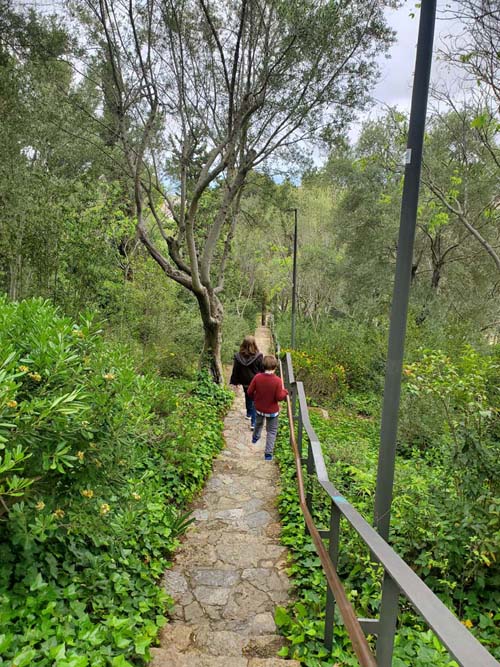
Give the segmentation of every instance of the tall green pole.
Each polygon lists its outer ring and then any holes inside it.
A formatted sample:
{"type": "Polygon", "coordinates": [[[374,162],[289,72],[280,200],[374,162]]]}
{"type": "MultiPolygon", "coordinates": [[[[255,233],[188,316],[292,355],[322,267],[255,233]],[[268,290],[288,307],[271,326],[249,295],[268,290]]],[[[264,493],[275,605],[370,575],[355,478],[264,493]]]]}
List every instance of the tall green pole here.
{"type": "Polygon", "coordinates": [[[387,357],[377,479],[375,502],[374,523],[377,530],[384,539],[388,540],[393,489],[402,368],[411,277],[411,273],[419,190],[424,132],[432,57],[436,7],[436,0],[422,0],[421,9],[407,147],[398,244],[387,357]]]}

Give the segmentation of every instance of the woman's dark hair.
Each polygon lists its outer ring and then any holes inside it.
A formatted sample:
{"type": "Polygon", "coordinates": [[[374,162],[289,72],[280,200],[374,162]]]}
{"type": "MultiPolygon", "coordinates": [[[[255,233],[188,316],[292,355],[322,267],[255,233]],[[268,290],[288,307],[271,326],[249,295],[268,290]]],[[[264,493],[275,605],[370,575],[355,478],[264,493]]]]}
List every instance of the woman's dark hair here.
{"type": "Polygon", "coordinates": [[[255,337],[250,335],[245,337],[240,346],[240,352],[243,356],[248,357],[255,355],[259,352],[256,342],[255,337]]]}

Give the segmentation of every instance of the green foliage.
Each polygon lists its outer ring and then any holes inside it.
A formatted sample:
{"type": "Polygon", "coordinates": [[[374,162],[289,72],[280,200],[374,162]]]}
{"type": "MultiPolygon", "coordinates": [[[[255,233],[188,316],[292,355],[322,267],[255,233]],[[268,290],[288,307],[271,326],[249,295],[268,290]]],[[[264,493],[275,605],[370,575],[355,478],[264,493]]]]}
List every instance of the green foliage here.
{"type": "MultiPolygon", "coordinates": [[[[310,397],[330,401],[338,389],[341,398],[346,398],[346,388],[363,393],[380,390],[383,367],[383,358],[386,342],[386,329],[381,323],[374,322],[370,325],[341,316],[338,320],[323,319],[317,327],[309,326],[306,320],[299,320],[297,328],[297,347],[300,351],[295,354],[294,364],[300,370],[299,379],[303,380],[310,397]],[[332,381],[331,375],[336,376],[332,381]]],[[[289,340],[290,324],[288,318],[280,318],[277,328],[278,339],[283,342],[289,340]]]]}
{"type": "Polygon", "coordinates": [[[254,332],[257,320],[257,309],[254,302],[250,302],[239,316],[236,308],[237,304],[229,298],[225,302],[225,314],[223,330],[222,353],[222,359],[224,363],[232,364],[234,355],[239,349],[239,347],[244,337],[254,332]]]}
{"type": "Polygon", "coordinates": [[[334,361],[331,356],[324,353],[308,353],[303,351],[291,350],[285,348],[281,350],[283,354],[290,352],[296,377],[296,379],[302,381],[310,390],[313,396],[317,398],[326,398],[339,401],[345,393],[347,388],[346,379],[346,372],[343,365],[334,361]]]}
{"type": "Polygon", "coordinates": [[[183,508],[201,486],[223,441],[220,417],[230,401],[230,394],[203,377],[197,382],[161,381],[157,376],[136,374],[127,349],[108,345],[88,317],[77,323],[59,315],[52,305],[40,300],[11,303],[0,301],[0,328],[3,382],[0,403],[2,431],[0,479],[2,498],[0,561],[0,665],[122,666],[145,664],[170,600],[156,583],[169,563],[168,559],[191,520],[183,508]]]}
{"type": "Polygon", "coordinates": [[[498,404],[499,392],[497,382],[499,365],[493,354],[482,354],[467,345],[455,359],[438,350],[421,350],[415,362],[406,366],[404,373],[406,377],[406,392],[412,397],[437,404],[442,412],[441,420],[447,425],[447,436],[442,456],[444,462],[449,464],[459,494],[471,500],[486,493],[498,483],[500,471],[498,467],[498,440],[496,436],[500,427],[498,404]]]}
{"type": "MultiPolygon", "coordinates": [[[[396,467],[391,540],[396,550],[491,651],[499,650],[497,641],[499,564],[496,558],[500,544],[499,507],[495,490],[498,477],[498,412],[498,349],[491,347],[484,353],[449,339],[449,354],[430,349],[420,350],[410,341],[413,362],[405,367],[404,408],[408,410],[396,467]],[[415,423],[422,414],[428,419],[425,441],[411,439],[422,435],[422,425],[415,423]],[[466,446],[474,438],[475,448],[466,446]]],[[[292,552],[291,572],[297,598],[288,610],[279,610],[276,621],[292,644],[285,654],[312,666],[331,664],[332,660],[345,664],[356,664],[343,628],[336,624],[334,652],[327,657],[322,643],[326,584],[313,544],[305,532],[295,485],[294,464],[285,433],[280,434],[276,454],[281,469],[282,489],[280,507],[283,523],[282,539],[292,552]]],[[[329,474],[338,489],[368,520],[373,511],[379,435],[380,397],[376,394],[345,392],[328,421],[312,413],[310,418],[321,442],[329,474]]],[[[365,546],[354,532],[345,525],[342,531],[338,570],[359,616],[376,617],[379,610],[381,571],[371,562],[365,546]]],[[[455,665],[437,639],[408,606],[403,604],[395,650],[395,665],[455,665]]],[[[328,526],[329,504],[322,488],[312,483],[314,515],[318,526],[328,526]]],[[[369,370],[380,351],[380,345],[362,349],[353,335],[352,355],[361,352],[357,368],[369,370]]],[[[294,368],[299,376],[317,349],[306,347],[307,352],[292,352],[294,368]]],[[[340,340],[352,329],[345,320],[330,326],[340,340]]],[[[333,349],[328,359],[340,361],[332,335],[322,345],[333,349]]],[[[318,396],[313,377],[322,371],[315,369],[304,385],[311,381],[314,397],[318,396]]],[[[301,331],[302,342],[317,341],[313,333],[301,331]]],[[[323,404],[337,398],[332,386],[330,396],[323,398],[323,404]]]]}
{"type": "MultiPolygon", "coordinates": [[[[499,620],[497,587],[500,575],[495,556],[499,547],[498,506],[492,495],[464,504],[460,502],[452,483],[447,483],[446,467],[436,461],[423,461],[417,451],[413,457],[399,457],[397,461],[391,539],[397,551],[492,652],[496,650],[495,625],[499,620]]],[[[356,663],[345,632],[336,618],[334,651],[328,657],[322,644],[326,583],[313,544],[306,533],[298,502],[292,457],[286,432],[282,429],[275,452],[280,466],[282,491],[278,502],[283,524],[282,539],[291,551],[292,560],[289,570],[294,583],[296,600],[288,610],[279,610],[276,622],[292,643],[286,654],[312,667],[332,664],[332,660],[348,665],[356,663]]],[[[311,418],[322,445],[330,477],[338,489],[369,520],[372,513],[377,460],[378,426],[373,420],[340,408],[329,421],[312,414],[311,418]]],[[[341,537],[338,571],[359,616],[375,617],[379,608],[381,572],[371,562],[365,546],[353,531],[344,526],[341,537]]],[[[394,662],[400,666],[455,665],[437,639],[407,606],[403,606],[396,642],[394,662]]],[[[329,504],[323,491],[314,485],[312,493],[317,526],[328,526],[329,504]]]]}

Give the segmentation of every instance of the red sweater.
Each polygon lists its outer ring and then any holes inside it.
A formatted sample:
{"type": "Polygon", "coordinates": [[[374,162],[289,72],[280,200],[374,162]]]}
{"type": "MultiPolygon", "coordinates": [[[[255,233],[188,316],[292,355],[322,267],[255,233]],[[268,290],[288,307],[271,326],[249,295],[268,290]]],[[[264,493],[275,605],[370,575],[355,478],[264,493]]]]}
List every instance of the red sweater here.
{"type": "Polygon", "coordinates": [[[287,390],[283,387],[282,380],[273,373],[260,373],[255,375],[248,388],[247,393],[254,402],[257,411],[268,414],[272,414],[279,411],[278,401],[284,400],[288,394],[287,390]]]}

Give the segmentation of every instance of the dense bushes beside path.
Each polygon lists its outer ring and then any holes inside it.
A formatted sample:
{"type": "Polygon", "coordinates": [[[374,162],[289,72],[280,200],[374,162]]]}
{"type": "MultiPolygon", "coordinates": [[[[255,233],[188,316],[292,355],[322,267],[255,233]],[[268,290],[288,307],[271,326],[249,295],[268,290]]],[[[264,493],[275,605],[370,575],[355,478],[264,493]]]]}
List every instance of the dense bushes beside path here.
{"type": "MultiPolygon", "coordinates": [[[[397,551],[476,635],[490,651],[498,651],[496,624],[500,621],[498,610],[498,568],[495,562],[483,563],[475,551],[476,534],[467,532],[467,525],[457,527],[455,515],[443,517],[442,494],[433,499],[430,492],[442,486],[442,469],[434,469],[416,461],[399,460],[393,515],[394,543],[397,551]],[[461,563],[459,572],[453,567],[461,563]]],[[[293,459],[288,442],[288,433],[282,427],[276,453],[280,467],[282,491],[278,504],[283,524],[282,539],[291,552],[290,572],[297,598],[288,610],[278,609],[275,620],[292,643],[288,654],[310,667],[332,665],[332,659],[344,665],[358,665],[343,627],[337,622],[333,654],[329,656],[323,644],[326,581],[311,539],[305,533],[297,495],[293,459]]],[[[369,521],[372,515],[376,467],[376,426],[370,421],[343,410],[329,421],[312,414],[312,421],[321,441],[330,476],[338,488],[369,521]]],[[[355,533],[343,522],[339,562],[339,573],[359,616],[372,617],[377,615],[380,596],[380,571],[370,561],[367,550],[355,533]]],[[[401,667],[456,666],[423,621],[413,613],[411,606],[401,598],[402,605],[394,655],[394,666],[401,667]]],[[[328,527],[328,505],[325,494],[315,489],[315,507],[316,525],[328,527]]]]}
{"type": "MultiPolygon", "coordinates": [[[[491,496],[489,506],[468,506],[465,512],[442,465],[430,464],[416,457],[411,459],[398,457],[393,515],[393,542],[397,551],[491,651],[498,650],[498,636],[495,626],[500,620],[498,592],[499,570],[494,554],[498,549],[498,520],[498,506],[491,496]]],[[[296,490],[293,459],[288,442],[288,435],[283,427],[276,451],[281,473],[283,490],[279,500],[283,525],[283,540],[291,551],[292,559],[290,570],[297,593],[297,602],[288,610],[279,610],[275,619],[292,642],[290,655],[312,667],[332,664],[322,644],[326,582],[311,540],[305,533],[296,490]]],[[[328,421],[314,414],[310,417],[321,442],[330,477],[336,486],[369,521],[372,515],[377,460],[378,432],[376,422],[341,408],[328,421]]],[[[359,616],[377,616],[380,591],[380,572],[371,564],[367,550],[355,533],[343,523],[339,563],[339,572],[359,616]]],[[[427,667],[431,664],[440,667],[455,665],[433,635],[402,598],[402,611],[395,650],[394,666],[427,667]]],[[[357,665],[347,637],[341,625],[335,627],[335,645],[332,657],[344,665],[357,665]]],[[[325,494],[315,488],[314,504],[317,526],[328,526],[328,505],[325,494]]]]}
{"type": "Polygon", "coordinates": [[[168,599],[157,583],[188,520],[182,509],[202,484],[222,443],[222,413],[230,401],[228,393],[204,379],[197,384],[137,374],[127,349],[108,346],[88,317],[77,323],[61,316],[51,305],[38,299],[14,304],[0,300],[0,665],[79,667],[110,665],[114,667],[143,664],[149,658],[149,648],[163,622],[168,599]]]}
{"type": "MultiPolygon", "coordinates": [[[[407,359],[404,369],[391,539],[396,550],[489,650],[500,656],[498,639],[500,566],[498,559],[500,540],[500,507],[498,499],[500,430],[499,395],[500,346],[489,345],[478,337],[474,345],[468,344],[461,328],[442,330],[419,328],[409,331],[407,359]]],[[[330,411],[329,421],[312,414],[332,482],[369,521],[373,517],[386,341],[384,328],[343,319],[300,328],[299,349],[291,352],[296,378],[303,381],[310,405],[318,404],[330,411]]],[[[297,603],[289,610],[279,610],[276,620],[293,643],[289,653],[310,667],[331,664],[332,658],[344,665],[357,664],[341,626],[336,626],[334,655],[328,658],[322,643],[326,583],[315,550],[304,531],[295,486],[293,463],[285,433],[281,434],[276,454],[281,468],[283,493],[279,504],[284,525],[282,538],[292,551],[293,561],[290,570],[297,588],[297,603]]],[[[370,562],[366,548],[352,531],[344,526],[339,561],[339,571],[360,616],[375,617],[378,613],[381,574],[370,562]]],[[[418,667],[454,665],[430,630],[403,600],[393,663],[398,667],[418,667]]],[[[315,488],[315,509],[319,526],[328,526],[329,506],[323,493],[315,488]]],[[[278,324],[278,334],[286,335],[287,321],[278,324]]]]}

